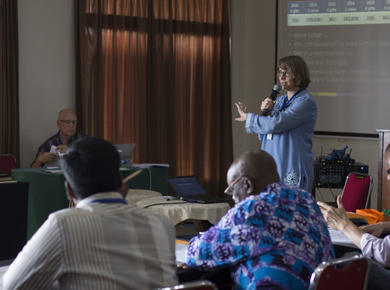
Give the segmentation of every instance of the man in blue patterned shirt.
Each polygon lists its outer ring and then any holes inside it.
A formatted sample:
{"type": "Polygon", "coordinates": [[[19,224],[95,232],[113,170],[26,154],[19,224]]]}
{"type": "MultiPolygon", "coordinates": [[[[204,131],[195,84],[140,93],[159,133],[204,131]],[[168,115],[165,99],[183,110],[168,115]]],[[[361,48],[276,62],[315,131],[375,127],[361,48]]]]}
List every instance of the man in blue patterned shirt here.
{"type": "Polygon", "coordinates": [[[247,152],[240,156],[230,167],[227,174],[227,181],[229,185],[225,192],[232,194],[235,205],[217,224],[201,235],[194,237],[187,248],[186,262],[188,266],[205,271],[218,269],[224,267],[230,267],[235,288],[242,289],[308,289],[310,276],[317,265],[332,258],[333,250],[327,226],[319,208],[310,193],[297,188],[286,186],[280,183],[275,163],[272,157],[264,151],[256,150],[247,152]]]}

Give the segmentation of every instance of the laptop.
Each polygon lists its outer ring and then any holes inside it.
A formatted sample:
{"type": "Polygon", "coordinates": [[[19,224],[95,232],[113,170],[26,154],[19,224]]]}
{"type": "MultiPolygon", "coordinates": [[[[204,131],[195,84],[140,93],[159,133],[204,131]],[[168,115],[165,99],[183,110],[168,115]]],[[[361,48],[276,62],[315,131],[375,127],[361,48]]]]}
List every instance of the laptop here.
{"type": "Polygon", "coordinates": [[[114,144],[120,156],[121,164],[121,166],[130,166],[131,164],[131,155],[134,149],[136,144],[132,143],[130,144],[114,144]]]}
{"type": "Polygon", "coordinates": [[[178,198],[189,202],[208,203],[218,203],[229,202],[230,198],[227,196],[226,198],[219,196],[207,194],[200,184],[197,180],[195,176],[181,176],[179,177],[169,178],[168,181],[170,185],[173,189],[178,198]]]}

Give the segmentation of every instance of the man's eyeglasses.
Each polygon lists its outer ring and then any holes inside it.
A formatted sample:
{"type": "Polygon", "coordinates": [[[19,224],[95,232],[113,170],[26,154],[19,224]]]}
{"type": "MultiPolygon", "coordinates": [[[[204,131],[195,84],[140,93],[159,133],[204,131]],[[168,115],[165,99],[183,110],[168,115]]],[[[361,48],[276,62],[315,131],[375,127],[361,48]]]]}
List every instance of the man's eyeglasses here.
{"type": "Polygon", "coordinates": [[[229,185],[228,186],[225,190],[224,193],[230,195],[232,195],[233,190],[233,186],[244,176],[240,176],[238,177],[229,185]]]}
{"type": "Polygon", "coordinates": [[[77,120],[58,120],[61,122],[67,125],[72,125],[70,124],[75,125],[77,124],[77,120]]]}

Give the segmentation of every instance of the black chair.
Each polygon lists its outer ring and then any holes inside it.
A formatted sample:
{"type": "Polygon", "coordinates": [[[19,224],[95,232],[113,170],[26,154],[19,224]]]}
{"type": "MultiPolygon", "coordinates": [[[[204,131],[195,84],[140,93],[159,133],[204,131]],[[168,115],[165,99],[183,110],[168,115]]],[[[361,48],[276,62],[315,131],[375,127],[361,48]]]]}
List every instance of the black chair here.
{"type": "Polygon", "coordinates": [[[28,192],[29,184],[26,182],[4,182],[0,184],[0,230],[1,234],[0,245],[0,260],[5,260],[14,259],[26,243],[27,241],[27,218],[28,192]]]}

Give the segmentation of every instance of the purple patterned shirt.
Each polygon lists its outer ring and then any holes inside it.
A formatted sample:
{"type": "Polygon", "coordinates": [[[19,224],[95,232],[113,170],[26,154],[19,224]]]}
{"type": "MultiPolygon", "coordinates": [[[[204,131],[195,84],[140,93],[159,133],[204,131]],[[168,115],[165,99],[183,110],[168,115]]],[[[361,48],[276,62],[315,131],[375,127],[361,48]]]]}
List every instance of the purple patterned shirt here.
{"type": "Polygon", "coordinates": [[[293,187],[288,187],[279,183],[273,183],[262,192],[254,196],[250,196],[235,206],[214,226],[202,235],[194,237],[187,248],[186,262],[190,267],[205,271],[227,266],[231,267],[233,280],[236,288],[241,289],[271,288],[276,289],[307,289],[311,274],[317,265],[333,257],[333,249],[326,223],[317,204],[310,193],[293,187]]]}

